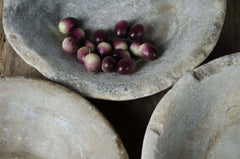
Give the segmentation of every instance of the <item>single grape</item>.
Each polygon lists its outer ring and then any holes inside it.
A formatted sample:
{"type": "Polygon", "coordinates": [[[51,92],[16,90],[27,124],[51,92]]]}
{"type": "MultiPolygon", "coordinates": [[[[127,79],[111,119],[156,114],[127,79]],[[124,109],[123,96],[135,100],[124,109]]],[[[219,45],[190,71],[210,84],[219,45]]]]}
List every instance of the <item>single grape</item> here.
{"type": "Polygon", "coordinates": [[[118,49],[128,50],[128,46],[126,42],[121,40],[113,40],[112,43],[113,47],[115,50],[118,49]]]}
{"type": "Polygon", "coordinates": [[[136,56],[141,56],[139,55],[140,53],[139,52],[139,48],[142,43],[140,40],[135,40],[135,41],[131,43],[130,48],[130,52],[136,56]]]}
{"type": "Polygon", "coordinates": [[[107,56],[103,58],[101,67],[103,71],[109,73],[114,71],[116,66],[117,61],[116,60],[116,59],[111,56],[107,56]]]}
{"type": "Polygon", "coordinates": [[[129,74],[133,72],[135,68],[135,62],[131,59],[126,57],[122,59],[117,63],[117,72],[120,74],[125,75],[129,74]]]}
{"type": "Polygon", "coordinates": [[[108,39],[107,34],[104,30],[98,30],[94,32],[93,35],[93,41],[97,44],[98,44],[104,41],[107,41],[107,37],[108,39]]]}
{"type": "Polygon", "coordinates": [[[103,57],[113,54],[112,53],[112,48],[110,44],[106,42],[102,42],[100,43],[99,43],[97,47],[98,52],[102,58],[103,57]]]}
{"type": "Polygon", "coordinates": [[[80,28],[73,28],[71,31],[70,35],[68,36],[74,37],[79,40],[81,41],[84,40],[85,36],[85,32],[80,28]]]}
{"type": "Polygon", "coordinates": [[[145,44],[140,45],[139,50],[139,54],[143,59],[152,60],[156,59],[157,57],[157,53],[155,47],[152,45],[147,43],[143,43],[145,44]]]}
{"type": "Polygon", "coordinates": [[[130,53],[128,51],[120,49],[116,49],[118,50],[114,50],[113,53],[113,57],[114,57],[118,60],[119,60],[126,57],[129,58],[131,58],[130,53]]]}
{"type": "Polygon", "coordinates": [[[59,30],[60,32],[65,34],[69,34],[71,30],[77,26],[77,20],[75,18],[71,17],[69,17],[62,19],[59,23],[59,30]]]}
{"type": "Polygon", "coordinates": [[[72,54],[77,53],[78,49],[80,48],[80,44],[78,40],[76,38],[72,37],[67,37],[63,40],[62,45],[62,47],[65,52],[70,53],[72,54]]]}
{"type": "Polygon", "coordinates": [[[77,57],[79,61],[83,64],[84,64],[84,60],[86,55],[89,54],[90,50],[89,49],[91,48],[86,47],[82,47],[78,50],[77,55],[77,57]]]}
{"type": "Polygon", "coordinates": [[[84,61],[84,65],[87,72],[92,73],[96,73],[100,70],[101,60],[100,58],[97,54],[91,53],[87,55],[86,54],[84,61]]]}
{"type": "Polygon", "coordinates": [[[136,24],[132,26],[129,32],[129,35],[130,39],[134,40],[142,38],[145,34],[146,33],[146,29],[143,25],[139,24],[136,24]]]}
{"type": "Polygon", "coordinates": [[[114,31],[116,36],[122,38],[127,36],[128,35],[129,27],[130,27],[128,22],[126,20],[122,20],[116,23],[114,31]]]}
{"type": "Polygon", "coordinates": [[[88,47],[88,49],[89,47],[91,52],[95,52],[96,50],[96,45],[90,41],[88,39],[86,42],[85,40],[84,46],[88,47]]]}

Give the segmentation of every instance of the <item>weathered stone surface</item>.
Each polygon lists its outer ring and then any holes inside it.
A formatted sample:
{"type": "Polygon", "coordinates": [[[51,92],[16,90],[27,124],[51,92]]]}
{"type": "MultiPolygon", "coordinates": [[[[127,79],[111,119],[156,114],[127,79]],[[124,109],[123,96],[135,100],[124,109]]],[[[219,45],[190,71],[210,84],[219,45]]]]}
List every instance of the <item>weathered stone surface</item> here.
{"type": "Polygon", "coordinates": [[[138,98],[154,94],[172,86],[182,75],[191,70],[201,63],[210,53],[215,45],[219,36],[224,20],[226,4],[226,0],[173,0],[169,1],[163,0],[131,0],[113,1],[105,0],[101,1],[97,0],[81,0],[83,1],[73,0],[67,1],[61,0],[43,1],[29,0],[20,1],[16,0],[4,0],[4,10],[3,23],[6,35],[9,41],[18,54],[29,64],[33,66],[49,79],[63,84],[76,90],[83,95],[95,98],[114,100],[126,100],[138,98]],[[154,43],[157,47],[160,55],[157,60],[148,62],[144,61],[137,62],[137,69],[132,75],[124,76],[113,73],[114,74],[99,73],[95,75],[89,74],[85,71],[83,66],[78,62],[76,57],[63,52],[61,48],[61,42],[64,36],[59,33],[57,26],[60,19],[69,16],[78,17],[81,27],[87,31],[87,37],[95,30],[100,29],[112,30],[118,20],[125,19],[133,23],[139,23],[144,24],[147,28],[147,40],[154,43]]]}
{"type": "Polygon", "coordinates": [[[166,95],[162,99],[156,108],[151,118],[145,135],[142,153],[142,159],[227,159],[235,159],[240,158],[240,89],[240,53],[236,53],[228,56],[222,57],[200,67],[182,77],[166,95]]]}
{"type": "Polygon", "coordinates": [[[128,156],[120,139],[109,123],[97,109],[86,100],[77,94],[63,87],[46,81],[21,78],[1,78],[0,83],[0,158],[9,159],[17,158],[22,159],[69,159],[128,159],[128,156]]]}

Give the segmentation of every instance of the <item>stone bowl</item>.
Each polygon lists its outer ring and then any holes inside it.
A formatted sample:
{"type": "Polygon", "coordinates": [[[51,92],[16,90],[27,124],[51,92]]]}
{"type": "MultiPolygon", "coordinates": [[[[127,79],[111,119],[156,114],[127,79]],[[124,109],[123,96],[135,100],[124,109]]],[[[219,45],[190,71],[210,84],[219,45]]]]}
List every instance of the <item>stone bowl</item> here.
{"type": "Polygon", "coordinates": [[[65,159],[69,158],[74,159],[94,159],[128,159],[128,157],[124,147],[120,139],[110,124],[97,109],[86,100],[77,94],[63,87],[46,81],[21,78],[1,78],[0,83],[0,159],[7,159],[65,159]]]}
{"type": "Polygon", "coordinates": [[[162,99],[154,111],[148,125],[144,139],[142,154],[142,159],[219,159],[235,159],[240,158],[240,89],[240,53],[236,53],[215,60],[198,68],[182,77],[162,99]]]}
{"type": "Polygon", "coordinates": [[[4,5],[3,24],[6,35],[11,45],[22,58],[26,62],[37,69],[50,80],[63,84],[77,91],[82,95],[94,98],[120,101],[134,99],[151,95],[164,90],[171,86],[185,73],[192,70],[204,60],[210,53],[214,47],[219,37],[223,25],[226,6],[226,0],[175,0],[168,1],[164,0],[123,0],[119,1],[115,0],[110,1],[108,0],[67,0],[43,0],[39,1],[33,0],[24,0],[18,1],[8,0],[4,0],[4,5]],[[138,23],[144,24],[147,28],[147,35],[145,40],[154,44],[157,48],[159,56],[155,61],[136,61],[136,69],[133,74],[124,76],[115,73],[109,74],[105,73],[89,74],[85,71],[84,66],[78,62],[76,56],[64,53],[61,47],[61,43],[64,37],[58,30],[58,24],[61,19],[72,15],[80,20],[80,25],[87,33],[87,37],[91,37],[94,30],[101,29],[108,30],[110,33],[113,29],[116,22],[123,19],[127,20],[133,24],[138,23]]]}

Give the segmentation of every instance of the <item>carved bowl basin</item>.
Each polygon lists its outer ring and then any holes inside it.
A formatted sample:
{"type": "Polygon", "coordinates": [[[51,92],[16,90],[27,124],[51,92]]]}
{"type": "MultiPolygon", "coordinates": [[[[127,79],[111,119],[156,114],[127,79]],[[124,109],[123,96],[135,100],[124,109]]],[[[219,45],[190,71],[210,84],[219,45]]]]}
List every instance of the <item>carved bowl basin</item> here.
{"type": "Polygon", "coordinates": [[[210,53],[214,47],[221,31],[224,19],[226,6],[226,0],[173,0],[169,1],[163,0],[123,0],[119,1],[115,0],[110,1],[108,0],[51,0],[53,1],[43,0],[39,1],[35,0],[4,0],[4,10],[3,23],[5,32],[9,41],[18,54],[29,64],[34,67],[50,80],[63,84],[77,91],[83,95],[88,97],[111,100],[129,100],[151,95],[168,88],[174,84],[182,75],[191,70],[201,63],[210,53]],[[146,41],[149,41],[156,45],[159,55],[158,59],[154,61],[136,61],[136,69],[133,74],[125,76],[114,73],[110,74],[105,73],[89,74],[84,70],[84,66],[78,62],[75,56],[64,53],[60,46],[64,36],[59,33],[58,28],[58,24],[61,19],[68,16],[72,16],[80,19],[82,28],[88,32],[88,37],[91,37],[92,32],[98,29],[113,30],[115,23],[120,20],[125,19],[132,23],[139,23],[144,24],[147,28],[147,32],[146,41]]]}
{"type": "Polygon", "coordinates": [[[63,87],[46,81],[21,78],[1,78],[0,83],[0,159],[7,159],[65,159],[69,158],[74,159],[88,159],[92,158],[117,159],[128,159],[128,157],[124,147],[120,139],[110,124],[97,109],[86,100],[79,95],[63,87]]]}
{"type": "Polygon", "coordinates": [[[154,111],[147,128],[144,140],[142,152],[142,159],[175,159],[173,158],[184,159],[235,159],[240,158],[240,100],[240,71],[240,53],[237,53],[217,59],[196,69],[192,72],[187,74],[180,79],[174,86],[162,99],[154,111]]]}

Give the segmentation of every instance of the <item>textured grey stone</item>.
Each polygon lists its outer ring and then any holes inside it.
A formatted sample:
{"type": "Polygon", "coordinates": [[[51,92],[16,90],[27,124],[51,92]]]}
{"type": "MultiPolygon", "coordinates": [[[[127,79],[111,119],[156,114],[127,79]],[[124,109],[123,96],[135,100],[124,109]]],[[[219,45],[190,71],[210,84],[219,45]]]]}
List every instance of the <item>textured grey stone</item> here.
{"type": "Polygon", "coordinates": [[[194,70],[194,71],[183,76],[163,98],[157,106],[152,116],[148,125],[144,139],[142,154],[142,159],[226,159],[236,159],[240,158],[240,89],[240,52],[217,59],[194,70]]]}
{"type": "Polygon", "coordinates": [[[85,159],[128,159],[126,151],[120,139],[110,124],[96,108],[86,100],[76,93],[56,84],[47,81],[21,78],[0,78],[0,159],[85,159]]]}
{"type": "Polygon", "coordinates": [[[4,10],[3,23],[5,32],[9,41],[18,54],[29,64],[36,68],[45,76],[51,80],[61,83],[76,90],[83,95],[95,98],[114,100],[125,100],[134,99],[154,94],[170,87],[184,74],[197,66],[209,55],[216,43],[220,33],[224,20],[226,5],[226,0],[173,0],[169,1],[165,0],[123,0],[119,1],[115,0],[72,0],[68,1],[58,0],[20,0],[4,0],[4,10]],[[161,56],[155,61],[138,61],[136,70],[132,75],[124,76],[115,73],[109,74],[103,73],[99,73],[95,75],[89,74],[85,71],[83,66],[77,60],[75,56],[64,53],[60,46],[64,36],[59,33],[58,28],[58,22],[63,18],[69,16],[76,17],[81,20],[81,27],[86,30],[89,36],[95,30],[100,29],[113,30],[114,24],[121,19],[125,19],[131,22],[144,24],[147,28],[147,33],[146,40],[151,42],[156,45],[161,56]]]}

